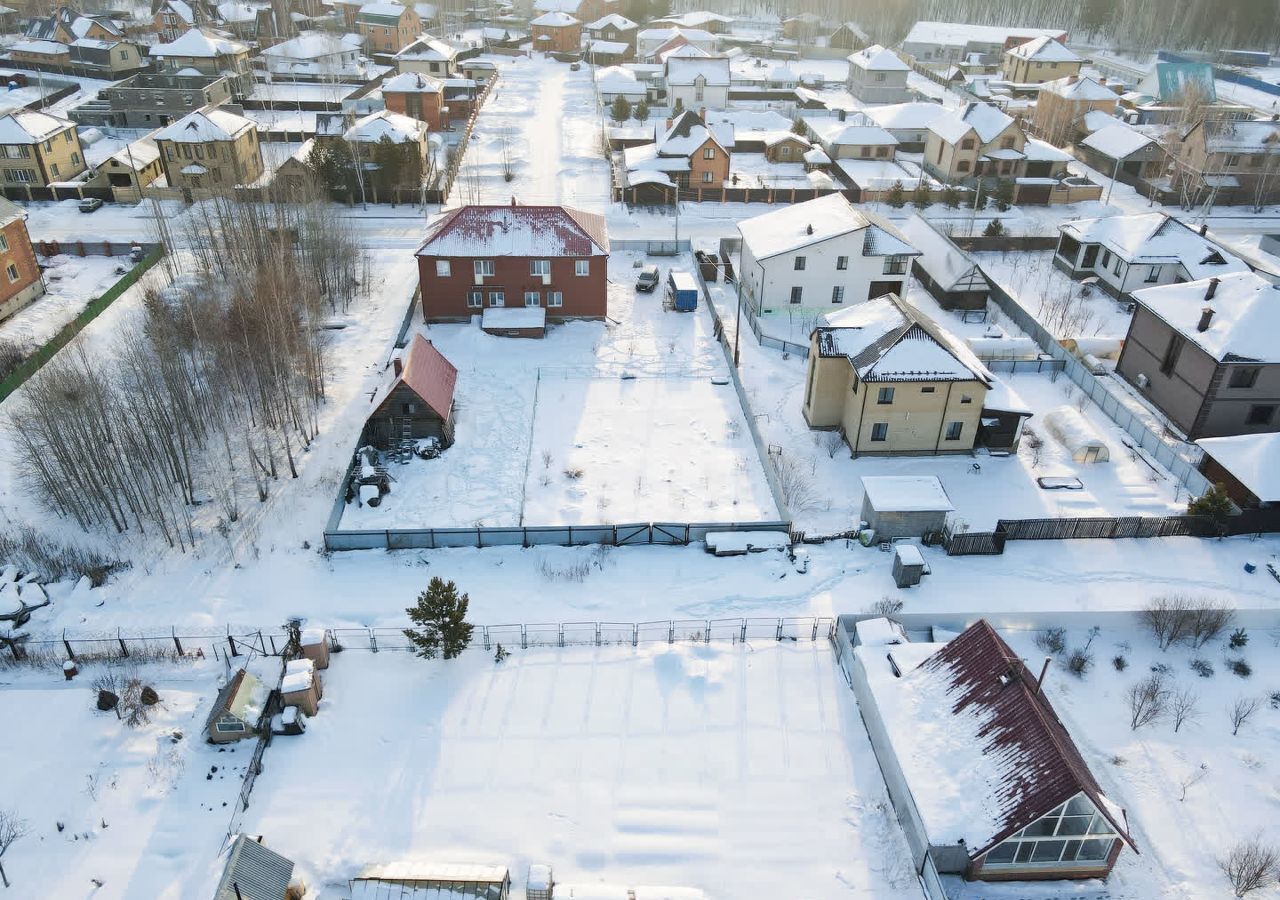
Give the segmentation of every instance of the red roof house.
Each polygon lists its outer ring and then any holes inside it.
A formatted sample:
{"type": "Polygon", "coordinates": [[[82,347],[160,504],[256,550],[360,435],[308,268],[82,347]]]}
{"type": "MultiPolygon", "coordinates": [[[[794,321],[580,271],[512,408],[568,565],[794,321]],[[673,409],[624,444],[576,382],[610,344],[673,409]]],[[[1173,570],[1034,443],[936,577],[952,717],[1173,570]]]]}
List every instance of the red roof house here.
{"type": "Polygon", "coordinates": [[[402,442],[434,437],[446,448],[453,442],[453,400],[458,371],[432,344],[420,335],[414,335],[406,355],[393,357],[391,378],[373,400],[374,410],[367,421],[362,441],[384,450],[394,448],[402,442]]]}

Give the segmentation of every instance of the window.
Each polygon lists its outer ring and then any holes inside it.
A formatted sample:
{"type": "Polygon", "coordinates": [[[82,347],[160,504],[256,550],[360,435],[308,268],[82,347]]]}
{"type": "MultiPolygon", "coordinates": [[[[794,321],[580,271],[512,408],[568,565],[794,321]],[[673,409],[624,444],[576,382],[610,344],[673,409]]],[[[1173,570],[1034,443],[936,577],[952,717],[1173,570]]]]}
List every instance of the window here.
{"type": "Polygon", "coordinates": [[[8,252],[10,248],[8,243],[7,238],[3,233],[0,233],[0,252],[8,252]]]}
{"type": "Polygon", "coordinates": [[[1121,276],[1124,265],[1124,261],[1118,256],[1116,256],[1113,268],[1113,273],[1117,276],[1121,276]]]}
{"type": "Polygon", "coordinates": [[[983,859],[983,867],[1026,866],[1057,867],[1076,864],[1089,868],[1106,859],[1113,847],[1116,836],[1111,824],[1093,808],[1092,803],[1081,794],[1066,802],[990,850],[983,859]]]}
{"type": "Polygon", "coordinates": [[[196,159],[202,160],[204,157],[204,146],[199,144],[194,147],[194,151],[196,159]]]}
{"type": "Polygon", "coordinates": [[[876,156],[879,158],[884,158],[888,156],[888,147],[881,146],[876,148],[876,156]]]}
{"type": "Polygon", "coordinates": [[[487,259],[478,259],[473,261],[474,274],[478,276],[493,276],[495,271],[494,261],[487,259]]]}
{"type": "Polygon", "coordinates": [[[888,423],[873,423],[871,431],[871,442],[883,442],[887,440],[888,428],[888,423]]]}
{"type": "Polygon", "coordinates": [[[958,173],[966,173],[970,171],[971,165],[969,160],[958,160],[956,168],[958,173]]]}
{"type": "Polygon", "coordinates": [[[33,171],[23,169],[5,169],[5,176],[6,181],[22,183],[32,183],[35,179],[33,171]]]}
{"type": "Polygon", "coordinates": [[[883,267],[883,274],[890,275],[902,275],[906,273],[907,257],[903,255],[886,256],[883,267]]]}
{"type": "Polygon", "coordinates": [[[803,256],[796,256],[794,259],[794,271],[803,271],[806,269],[807,259],[803,256]]]}
{"type": "Polygon", "coordinates": [[[892,404],[894,399],[895,389],[891,387],[883,387],[878,390],[877,405],[888,405],[892,404]]]}
{"type": "Polygon", "coordinates": [[[550,291],[547,295],[547,303],[548,307],[563,307],[563,293],[559,291],[550,291]]]}
{"type": "Polygon", "coordinates": [[[467,295],[467,304],[468,308],[477,309],[483,307],[483,292],[479,290],[470,290],[467,295]]]}
{"type": "Polygon", "coordinates": [[[945,434],[945,440],[950,441],[957,441],[960,439],[963,427],[963,423],[958,421],[948,423],[945,434]]]}
{"type": "Polygon", "coordinates": [[[710,171],[703,171],[702,174],[702,179],[701,179],[703,183],[711,183],[713,179],[714,173],[710,171]]]}
{"type": "Polygon", "coordinates": [[[882,72],[877,72],[875,76],[875,82],[886,82],[886,73],[882,72]]]}
{"type": "Polygon", "coordinates": [[[961,141],[960,149],[965,150],[970,150],[974,148],[974,138],[966,138],[961,141]]]}
{"type": "Polygon", "coordinates": [[[242,733],[246,731],[246,727],[243,722],[235,721],[226,722],[220,721],[215,724],[215,730],[220,733],[242,733]]]}
{"type": "Polygon", "coordinates": [[[707,160],[716,159],[715,148],[713,147],[705,147],[703,151],[703,158],[707,160]]]}
{"type": "Polygon", "coordinates": [[[831,302],[834,304],[839,304],[843,302],[845,289],[844,286],[834,286],[832,290],[832,295],[831,302]]]}
{"type": "Polygon", "coordinates": [[[704,98],[704,87],[698,84],[695,88],[695,101],[702,101],[704,98]]]}
{"type": "Polygon", "coordinates": [[[871,146],[862,146],[860,149],[860,155],[865,158],[869,158],[871,155],[871,146]]]}
{"type": "Polygon", "coordinates": [[[1161,373],[1168,375],[1173,371],[1175,367],[1182,348],[1185,341],[1181,335],[1173,334],[1171,336],[1164,355],[1161,362],[1160,369],[1161,373]]]}
{"type": "Polygon", "coordinates": [[[962,394],[959,402],[963,405],[972,404],[972,395],[962,394]]]}
{"type": "MultiPolygon", "coordinates": [[[[1260,367],[1237,367],[1232,370],[1229,381],[1229,387],[1246,389],[1254,387],[1260,372],[1260,367]]],[[[6,244],[3,249],[8,249],[6,244]]]]}
{"type": "Polygon", "coordinates": [[[790,303],[794,305],[801,304],[802,300],[803,290],[802,286],[792,286],[790,293],[790,303]]]}
{"type": "Polygon", "coordinates": [[[921,394],[930,394],[936,392],[936,386],[925,386],[921,388],[921,394]]]}
{"type": "Polygon", "coordinates": [[[844,271],[848,269],[848,256],[837,256],[836,269],[839,271],[844,271]]]}
{"type": "Polygon", "coordinates": [[[47,139],[44,143],[44,150],[47,152],[52,152],[51,141],[47,139]]]}
{"type": "Polygon", "coordinates": [[[527,307],[536,307],[540,306],[540,294],[536,291],[524,291],[524,305],[527,307]]]}
{"type": "Polygon", "coordinates": [[[1240,156],[1236,154],[1230,154],[1226,156],[1225,162],[1225,166],[1229,168],[1239,166],[1240,156]]]}
{"type": "Polygon", "coordinates": [[[779,152],[780,156],[785,158],[789,158],[791,154],[791,149],[789,145],[784,145],[779,148],[779,152]]]}
{"type": "Polygon", "coordinates": [[[435,267],[436,276],[439,277],[446,278],[451,277],[451,262],[448,260],[436,260],[435,267]]]}
{"type": "Polygon", "coordinates": [[[1013,137],[1006,137],[1002,139],[1001,146],[1004,149],[1013,149],[1015,141],[1013,137]]]}
{"type": "Polygon", "coordinates": [[[488,301],[490,307],[503,307],[505,304],[505,295],[504,291],[498,290],[493,290],[488,293],[488,301]]]}
{"type": "Polygon", "coordinates": [[[54,178],[59,177],[59,166],[55,163],[50,163],[50,173],[54,178]]]}
{"type": "Polygon", "coordinates": [[[18,281],[19,277],[19,272],[15,264],[10,263],[6,268],[6,273],[10,282],[12,283],[18,281]]]}
{"type": "Polygon", "coordinates": [[[590,261],[584,259],[582,260],[575,260],[575,276],[582,277],[588,276],[590,273],[590,261]]]}
{"type": "Polygon", "coordinates": [[[1251,405],[1247,413],[1246,422],[1247,425],[1266,425],[1271,423],[1276,409],[1275,405],[1251,405]]]}
{"type": "Polygon", "coordinates": [[[1148,266],[1148,271],[1143,283],[1154,284],[1159,280],[1161,270],[1161,266],[1157,265],[1148,266]]]}
{"type": "Polygon", "coordinates": [[[1104,249],[1101,261],[1101,266],[1104,270],[1108,266],[1111,260],[1112,256],[1111,251],[1104,249]]]}

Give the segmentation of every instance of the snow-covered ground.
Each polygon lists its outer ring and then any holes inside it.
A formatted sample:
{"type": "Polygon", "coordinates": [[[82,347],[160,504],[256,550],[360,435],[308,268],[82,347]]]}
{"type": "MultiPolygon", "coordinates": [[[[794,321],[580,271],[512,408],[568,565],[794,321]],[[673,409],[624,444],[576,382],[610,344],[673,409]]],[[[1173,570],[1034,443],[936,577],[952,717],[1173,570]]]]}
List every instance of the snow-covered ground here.
{"type": "Polygon", "coordinates": [[[543,340],[516,340],[483,334],[477,325],[432,325],[426,334],[460,371],[456,388],[455,443],[437,459],[390,467],[396,482],[379,507],[347,506],[342,528],[439,527],[486,525],[599,524],[639,521],[756,521],[776,517],[738,398],[731,385],[712,385],[711,376],[726,376],[725,357],[714,341],[710,312],[678,313],[664,310],[661,291],[639,295],[634,288],[636,254],[615,252],[610,260],[609,321],[554,325],[543,340]]]}
{"type": "Polygon", "coordinates": [[[1026,252],[980,252],[972,254],[985,273],[1008,292],[1013,299],[1057,338],[1102,338],[1122,341],[1127,334],[1131,316],[1126,306],[1099,288],[1089,288],[1074,280],[1053,264],[1054,251],[1030,251],[1026,252]]]}
{"type": "Polygon", "coordinates": [[[304,736],[273,742],[246,817],[246,829],[299,863],[318,900],[345,898],[346,881],[367,864],[411,858],[508,866],[519,897],[530,863],[551,864],[557,881],[702,888],[713,898],[757,896],[763,884],[784,885],[787,897],[914,898],[918,894],[866,735],[827,642],[782,644],[767,640],[743,644],[690,644],[518,650],[500,665],[478,650],[451,661],[424,661],[404,653],[344,653],[324,672],[324,701],[304,736]]]}
{"type": "Polygon", "coordinates": [[[0,324],[0,339],[33,350],[44,344],[82,311],[88,301],[101,295],[118,281],[133,265],[127,256],[117,257],[59,255],[40,259],[46,286],[46,293],[0,324]]]}

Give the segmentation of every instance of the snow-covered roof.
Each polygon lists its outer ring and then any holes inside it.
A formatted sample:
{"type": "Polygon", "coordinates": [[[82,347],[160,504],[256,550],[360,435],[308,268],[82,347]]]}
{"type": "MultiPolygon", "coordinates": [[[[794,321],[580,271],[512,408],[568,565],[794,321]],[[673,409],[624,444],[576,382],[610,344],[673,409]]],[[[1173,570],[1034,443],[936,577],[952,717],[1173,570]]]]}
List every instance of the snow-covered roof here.
{"type": "Polygon", "coordinates": [[[1082,120],[1082,126],[1087,133],[1091,133],[1100,129],[1106,127],[1119,121],[1114,115],[1102,110],[1093,109],[1088,111],[1084,116],[1082,120]]]}
{"type": "Polygon", "coordinates": [[[357,20],[365,20],[374,21],[386,19],[387,20],[398,21],[409,8],[400,3],[384,0],[384,2],[367,3],[361,6],[357,15],[357,20]]]}
{"type": "Polygon", "coordinates": [[[359,35],[346,34],[338,35],[322,32],[311,31],[302,33],[291,39],[262,50],[262,55],[270,57],[311,60],[360,50],[364,43],[359,35]]]}
{"type": "Polygon", "coordinates": [[[472,205],[448,212],[429,227],[424,242],[417,252],[419,256],[446,257],[577,257],[608,255],[608,238],[604,217],[561,206],[488,206],[472,205]]]}
{"type": "Polygon", "coordinates": [[[669,27],[665,28],[650,28],[639,31],[636,36],[638,41],[665,41],[675,37],[681,37],[692,43],[702,42],[707,43],[714,43],[716,39],[715,35],[704,30],[693,28],[669,27]]]}
{"type": "Polygon", "coordinates": [[[386,382],[373,402],[372,408],[378,409],[396,387],[402,383],[411,390],[442,420],[448,420],[452,410],[457,379],[457,369],[432,343],[419,334],[414,334],[404,358],[401,373],[398,377],[394,376],[386,382]]]}
{"type": "Polygon", "coordinates": [[[620,30],[630,30],[638,28],[638,24],[622,15],[615,13],[611,13],[586,25],[589,30],[603,30],[610,27],[620,30]]]}
{"type": "Polygon", "coordinates": [[[730,74],[729,59],[721,57],[684,57],[674,56],[665,60],[666,72],[665,76],[668,85],[694,85],[700,77],[706,86],[728,86],[730,82],[730,74]]]}
{"type": "Polygon", "coordinates": [[[1036,138],[1028,137],[1020,154],[1028,160],[1035,161],[1067,162],[1073,159],[1071,155],[1047,142],[1036,138]]]}
{"type": "Polygon", "coordinates": [[[1280,503],[1280,433],[1264,433],[1200,439],[1195,443],[1224,468],[1262,503],[1280,503]]]}
{"type": "Polygon", "coordinates": [[[1042,62],[1059,62],[1076,63],[1083,62],[1083,58],[1076,54],[1055,38],[1046,35],[1042,35],[1013,47],[1006,52],[1010,55],[1020,59],[1042,62]]]}
{"type": "Polygon", "coordinates": [[[160,150],[153,138],[149,136],[128,144],[123,148],[112,155],[111,159],[123,166],[137,171],[146,167],[160,158],[160,150]]]}
{"type": "Polygon", "coordinates": [[[482,314],[482,329],[545,329],[547,309],[541,306],[535,307],[513,306],[515,307],[486,307],[482,314]]]}
{"type": "Polygon", "coordinates": [[[864,116],[849,116],[843,121],[836,117],[824,116],[807,116],[802,118],[805,124],[825,146],[832,147],[848,145],[898,145],[898,141],[889,131],[864,116]]]}
{"type": "Polygon", "coordinates": [[[738,222],[738,228],[744,242],[758,261],[845,235],[862,232],[862,256],[917,255],[916,251],[892,224],[871,212],[854,208],[842,194],[835,193],[804,202],[785,206],[776,210],[738,222]]]}
{"type": "Polygon", "coordinates": [[[567,27],[581,24],[578,19],[566,12],[560,11],[550,11],[530,20],[530,26],[539,27],[567,27]]]}
{"type": "Polygon", "coordinates": [[[862,476],[860,480],[866,497],[877,511],[913,512],[949,512],[954,510],[940,480],[934,475],[916,475],[912,476],[862,476]]]}
{"type": "Polygon", "coordinates": [[[922,254],[916,261],[943,291],[959,290],[968,291],[989,289],[989,283],[974,259],[919,214],[914,214],[900,227],[904,235],[922,254]]]}
{"type": "Polygon", "coordinates": [[[149,52],[151,56],[160,58],[169,57],[214,58],[220,56],[245,54],[249,52],[247,46],[214,32],[196,28],[192,28],[171,42],[157,44],[151,47],[149,52]]]}
{"type": "Polygon", "coordinates": [[[1109,158],[1122,160],[1156,143],[1154,139],[1122,123],[1117,122],[1094,131],[1080,142],[1082,146],[1090,148],[1109,158]]]}
{"type": "Polygon", "coordinates": [[[988,103],[970,102],[965,107],[948,113],[936,119],[929,125],[929,129],[948,143],[955,144],[971,129],[977,134],[980,143],[985,144],[991,142],[1013,123],[1013,119],[997,107],[988,103]]]}
{"type": "Polygon", "coordinates": [[[923,172],[920,166],[906,159],[838,158],[832,162],[850,182],[865,191],[881,191],[891,189],[895,182],[902,184],[905,188],[923,183],[929,189],[939,188],[939,184],[935,179],[923,172]]]}
{"type": "Polygon", "coordinates": [[[69,52],[68,46],[57,41],[47,40],[29,40],[18,42],[8,47],[9,52],[15,52],[44,55],[61,55],[69,52]]]}
{"type": "Polygon", "coordinates": [[[900,624],[884,617],[857,620],[854,627],[860,646],[888,646],[908,643],[907,637],[904,630],[900,624]]]}
{"type": "Polygon", "coordinates": [[[988,385],[993,377],[971,349],[907,301],[894,295],[886,295],[850,306],[826,315],[814,332],[818,351],[822,357],[846,357],[863,382],[911,381],[977,381],[988,385]]]}
{"type": "Polygon", "coordinates": [[[941,104],[924,102],[909,102],[905,103],[867,107],[862,113],[882,127],[891,130],[926,130],[937,119],[949,113],[941,104]]]}
{"type": "Polygon", "coordinates": [[[968,43],[1003,44],[1009,39],[1020,38],[1027,40],[1042,36],[1065,37],[1066,32],[1060,29],[1019,28],[930,21],[917,21],[903,40],[903,44],[918,43],[962,47],[968,43]]]}
{"type": "Polygon", "coordinates": [[[896,53],[878,44],[874,44],[848,56],[848,60],[852,65],[867,71],[879,71],[883,72],[894,71],[910,72],[910,68],[896,53]]]}
{"type": "Polygon", "coordinates": [[[689,109],[676,117],[668,129],[663,122],[655,125],[655,141],[657,154],[664,156],[687,157],[705,144],[708,139],[714,140],[723,146],[716,133],[705,124],[702,118],[689,109]]]}
{"type": "Polygon", "coordinates": [[[897,644],[886,655],[883,646],[855,650],[931,845],[952,846],[962,844],[971,859],[1082,793],[1129,846],[1133,847],[1123,810],[1107,799],[1034,676],[987,622],[980,620],[946,644],[897,644]]]}
{"type": "Polygon", "coordinates": [[[184,22],[188,24],[194,23],[194,14],[190,5],[186,0],[166,0],[164,7],[174,13],[184,22]]]}
{"type": "Polygon", "coordinates": [[[803,157],[805,162],[812,165],[829,165],[831,160],[827,153],[817,146],[813,146],[805,152],[803,157]]]}
{"type": "Polygon", "coordinates": [[[1028,417],[1033,416],[1033,410],[1027,403],[1005,380],[994,379],[983,401],[983,411],[1015,413],[1028,417]]]}
{"type": "Polygon", "coordinates": [[[684,28],[698,28],[711,24],[730,24],[734,21],[732,17],[706,11],[695,11],[679,14],[666,16],[656,20],[656,22],[671,23],[684,28]]]}
{"type": "Polygon", "coordinates": [[[1242,361],[1280,363],[1280,287],[1250,271],[1238,271],[1200,280],[1158,286],[1132,292],[1135,300],[1218,361],[1242,361]],[[1205,331],[1198,328],[1203,312],[1207,307],[1215,311],[1205,331]],[[1211,283],[1216,280],[1217,284],[1212,297],[1208,296],[1211,283]]]}
{"type": "Polygon", "coordinates": [[[156,132],[153,137],[157,140],[167,140],[179,143],[197,143],[233,140],[246,131],[256,127],[252,120],[219,108],[214,108],[203,111],[197,110],[156,132]]]}
{"type": "Polygon", "coordinates": [[[458,50],[445,41],[424,36],[408,45],[395,55],[396,59],[419,61],[452,61],[457,55],[458,50]]]}
{"type": "Polygon", "coordinates": [[[630,48],[629,44],[622,42],[614,42],[602,40],[594,40],[589,43],[588,48],[589,52],[605,56],[620,56],[626,53],[630,48]]]}
{"type": "Polygon", "coordinates": [[[1229,120],[1211,123],[1203,122],[1199,127],[1205,131],[1205,142],[1209,152],[1222,153],[1280,153],[1280,123],[1272,120],[1262,121],[1244,121],[1229,120]]]}
{"type": "Polygon", "coordinates": [[[1077,220],[1059,226],[1061,232],[1082,243],[1097,243],[1131,264],[1148,264],[1181,263],[1192,280],[1218,275],[1248,271],[1248,265],[1179,220],[1160,212],[1077,220]]]}
{"type": "Polygon", "coordinates": [[[1117,100],[1118,95],[1113,91],[1093,78],[1088,76],[1083,77],[1070,76],[1043,83],[1040,87],[1041,93],[1051,93],[1069,100],[1090,101],[1117,100]]]}
{"type": "Polygon", "coordinates": [[[70,127],[74,127],[74,123],[43,112],[21,111],[6,114],[0,117],[0,145],[34,144],[46,140],[70,127]]]}
{"type": "Polygon", "coordinates": [[[678,42],[672,42],[671,46],[665,45],[657,51],[655,55],[658,60],[663,63],[672,58],[708,58],[713,55],[699,46],[685,42],[682,37],[678,42]]]}
{"type": "Polygon", "coordinates": [[[400,92],[411,93],[440,93],[444,90],[440,80],[431,76],[416,72],[405,72],[394,76],[383,82],[382,87],[384,94],[388,92],[396,93],[400,92]]]}
{"type": "Polygon", "coordinates": [[[218,4],[216,8],[218,19],[225,23],[246,23],[254,21],[257,15],[258,9],[246,3],[231,1],[218,4]]]}
{"type": "Polygon", "coordinates": [[[418,143],[423,140],[428,129],[426,123],[411,117],[383,109],[357,119],[344,135],[345,140],[366,143],[377,143],[385,138],[394,143],[418,143]]]}

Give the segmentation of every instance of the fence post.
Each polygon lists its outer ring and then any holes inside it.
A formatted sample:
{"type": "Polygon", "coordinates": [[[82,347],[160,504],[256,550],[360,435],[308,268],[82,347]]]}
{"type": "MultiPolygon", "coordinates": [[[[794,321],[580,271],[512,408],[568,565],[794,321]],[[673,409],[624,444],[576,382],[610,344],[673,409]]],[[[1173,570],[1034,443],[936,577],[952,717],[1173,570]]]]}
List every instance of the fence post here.
{"type": "Polygon", "coordinates": [[[367,628],[368,632],[371,651],[375,653],[379,651],[378,650],[376,639],[376,636],[372,628],[367,628]]]}
{"type": "Polygon", "coordinates": [[[601,629],[600,624],[598,621],[595,625],[595,645],[600,647],[601,643],[601,629]]]}
{"type": "Polygon", "coordinates": [[[633,623],[633,632],[632,643],[633,647],[638,646],[638,623],[633,623]]]}
{"type": "Polygon", "coordinates": [[[776,640],[781,642],[783,635],[783,619],[780,617],[777,622],[776,631],[776,640]]]}
{"type": "Polygon", "coordinates": [[[275,656],[279,654],[275,644],[273,635],[267,635],[268,639],[271,645],[271,655],[275,656]]]}
{"type": "Polygon", "coordinates": [[[488,627],[487,625],[482,627],[482,637],[484,649],[487,651],[491,649],[490,642],[490,637],[488,627]]]}
{"type": "Polygon", "coordinates": [[[62,641],[66,650],[69,660],[75,662],[76,658],[72,648],[71,644],[67,638],[66,639],[65,628],[62,634],[62,641]]]}
{"type": "Polygon", "coordinates": [[[711,638],[710,624],[710,620],[707,620],[706,627],[704,634],[704,643],[709,645],[711,638]]]}
{"type": "Polygon", "coordinates": [[[747,626],[747,622],[745,618],[741,619],[740,632],[740,641],[745,644],[746,638],[747,626]]]}
{"type": "Polygon", "coordinates": [[[675,635],[674,622],[673,620],[669,620],[669,644],[673,644],[675,635]]]}
{"type": "Polygon", "coordinates": [[[129,654],[124,640],[122,636],[120,628],[117,628],[117,638],[124,658],[128,658],[129,654]]]}
{"type": "Polygon", "coordinates": [[[561,649],[565,646],[564,635],[564,628],[563,623],[560,623],[558,627],[558,645],[561,649]]]}
{"type": "Polygon", "coordinates": [[[813,623],[811,640],[816,642],[818,637],[819,621],[816,617],[813,623]]]}
{"type": "Polygon", "coordinates": [[[527,628],[525,624],[521,624],[521,645],[522,649],[528,649],[527,634],[527,628]]]}
{"type": "Polygon", "coordinates": [[[240,655],[236,647],[235,638],[231,635],[229,633],[227,637],[231,655],[237,657],[240,655]]]}
{"type": "Polygon", "coordinates": [[[176,628],[171,627],[171,634],[178,656],[181,657],[185,655],[182,645],[179,639],[176,635],[176,628]]]}

